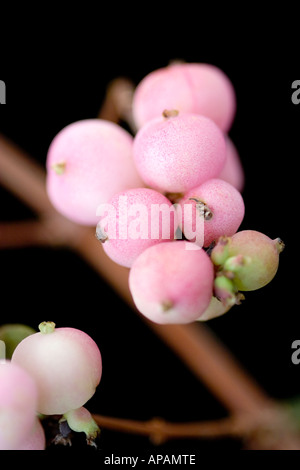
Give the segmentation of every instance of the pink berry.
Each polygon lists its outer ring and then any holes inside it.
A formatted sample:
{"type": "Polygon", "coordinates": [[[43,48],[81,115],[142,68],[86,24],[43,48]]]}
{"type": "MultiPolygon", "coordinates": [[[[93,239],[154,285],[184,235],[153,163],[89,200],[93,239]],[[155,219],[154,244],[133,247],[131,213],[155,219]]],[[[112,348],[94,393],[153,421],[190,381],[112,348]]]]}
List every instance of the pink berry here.
{"type": "Polygon", "coordinates": [[[159,116],[166,109],[176,109],[181,113],[185,112],[199,114],[206,116],[215,122],[224,132],[228,131],[233,121],[236,109],[236,98],[234,89],[232,83],[222,70],[215,66],[201,63],[185,63],[170,65],[166,67],[158,69],[148,74],[138,85],[135,92],[133,100],[133,114],[135,122],[138,128],[142,127],[148,121],[159,116]]]}
{"type": "Polygon", "coordinates": [[[72,409],[76,409],[82,406],[94,395],[96,388],[100,381],[102,372],[102,364],[100,352],[92,338],[82,331],[72,328],[60,328],[54,329],[55,325],[51,322],[43,322],[39,327],[41,332],[29,336],[19,343],[12,356],[13,363],[21,366],[34,378],[38,387],[39,397],[37,411],[46,415],[63,414],[72,409]]]}
{"type": "Polygon", "coordinates": [[[31,430],[25,438],[25,439],[18,448],[17,450],[45,450],[46,446],[46,439],[44,430],[39,419],[37,417],[31,430]]]}
{"type": "Polygon", "coordinates": [[[174,239],[175,231],[177,227],[177,220],[176,213],[170,201],[162,194],[154,190],[146,188],[138,188],[129,190],[116,194],[103,209],[105,215],[98,224],[96,234],[98,238],[103,244],[104,252],[114,261],[123,266],[130,267],[136,258],[147,248],[163,241],[169,241],[174,239]],[[107,205],[107,211],[104,210],[107,205]]]}
{"type": "Polygon", "coordinates": [[[9,361],[0,362],[0,450],[17,450],[30,433],[36,419],[36,414],[38,398],[38,390],[33,378],[20,366],[9,361]]]}
{"type": "Polygon", "coordinates": [[[189,241],[195,241],[202,246],[207,247],[214,241],[223,235],[233,235],[238,229],[244,217],[245,209],[244,202],[240,192],[227,182],[217,178],[208,180],[201,185],[187,192],[176,209],[180,209],[181,214],[178,218],[183,232],[186,237],[189,241]]]}
{"type": "Polygon", "coordinates": [[[244,171],[240,157],[236,147],[230,138],[226,135],[226,159],[225,164],[218,176],[218,178],[222,179],[226,181],[235,187],[238,191],[242,192],[244,188],[245,180],[245,176],[244,171]]]}
{"type": "Polygon", "coordinates": [[[195,249],[195,245],[185,241],[177,240],[169,242],[161,243],[153,246],[144,251],[134,262],[129,274],[129,286],[133,299],[138,310],[151,321],[161,324],[172,323],[188,323],[196,320],[206,309],[210,302],[212,295],[214,273],[213,266],[209,257],[203,249],[195,249]]]}
{"type": "Polygon", "coordinates": [[[206,116],[213,120],[223,132],[228,132],[232,124],[236,110],[236,97],[234,88],[231,82],[225,73],[217,67],[209,64],[191,63],[182,66],[187,69],[188,75],[194,95],[194,99],[196,104],[196,112],[206,116]]]}
{"type": "Polygon", "coordinates": [[[130,188],[144,186],[135,168],[132,156],[132,145],[133,139],[131,135],[117,124],[99,119],[89,119],[72,123],[59,132],[50,145],[47,157],[47,189],[50,200],[57,210],[70,219],[80,224],[89,225],[96,225],[97,221],[96,211],[99,204],[105,203],[117,192],[130,188]]]}
{"type": "Polygon", "coordinates": [[[145,183],[151,187],[163,192],[184,192],[219,174],[225,163],[226,155],[226,147],[225,140],[221,131],[211,120],[203,116],[192,114],[178,114],[167,118],[161,117],[148,122],[135,136],[133,149],[135,162],[140,175],[145,183]]]}

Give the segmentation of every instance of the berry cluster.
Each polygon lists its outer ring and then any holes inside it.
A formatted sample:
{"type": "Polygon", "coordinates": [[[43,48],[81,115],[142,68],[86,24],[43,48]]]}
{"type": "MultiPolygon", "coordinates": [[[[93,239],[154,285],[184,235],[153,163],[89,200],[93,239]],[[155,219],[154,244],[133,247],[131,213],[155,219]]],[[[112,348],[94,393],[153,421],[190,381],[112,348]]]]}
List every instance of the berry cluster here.
{"type": "Polygon", "coordinates": [[[45,450],[46,440],[44,429],[41,423],[41,419],[50,415],[60,415],[60,423],[66,422],[69,428],[75,431],[85,432],[88,441],[91,445],[97,437],[99,430],[90,413],[83,406],[93,396],[101,378],[102,370],[101,354],[95,342],[85,333],[75,328],[55,328],[54,322],[44,322],[39,325],[40,332],[23,332],[24,338],[20,341],[19,325],[7,325],[4,332],[6,341],[12,345],[12,337],[18,336],[17,346],[12,348],[13,352],[10,359],[0,361],[0,450],[45,450]]]}
{"type": "Polygon", "coordinates": [[[149,319],[158,323],[185,323],[213,318],[224,313],[244,298],[243,292],[263,287],[275,276],[283,243],[278,239],[272,241],[264,234],[251,230],[238,231],[244,217],[245,207],[241,193],[244,182],[244,172],[236,149],[228,134],[236,112],[236,98],[235,91],[228,77],[217,67],[205,64],[175,63],[147,75],[136,88],[132,104],[132,113],[137,131],[134,136],[119,125],[100,119],[83,120],[67,126],[54,139],[50,146],[47,159],[47,188],[50,199],[55,207],[68,218],[81,224],[96,226],[96,235],[107,255],[115,262],[130,269],[129,286],[134,301],[139,311],[149,319]]]}

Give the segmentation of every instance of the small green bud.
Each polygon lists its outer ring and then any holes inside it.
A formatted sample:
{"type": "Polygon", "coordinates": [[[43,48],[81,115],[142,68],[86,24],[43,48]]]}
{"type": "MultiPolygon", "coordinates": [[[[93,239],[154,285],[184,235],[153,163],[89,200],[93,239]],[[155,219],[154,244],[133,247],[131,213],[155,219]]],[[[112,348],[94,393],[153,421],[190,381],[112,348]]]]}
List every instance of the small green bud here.
{"type": "Polygon", "coordinates": [[[230,239],[229,237],[220,237],[216,245],[213,249],[211,253],[211,259],[213,263],[217,266],[222,266],[226,260],[230,255],[229,249],[230,239]]]}
{"type": "Polygon", "coordinates": [[[229,278],[224,275],[219,275],[221,276],[217,276],[214,282],[214,288],[215,296],[221,301],[224,306],[225,307],[229,307],[233,306],[236,302],[236,291],[233,283],[229,278]]]}
{"type": "Polygon", "coordinates": [[[250,263],[251,262],[251,258],[240,254],[235,256],[230,257],[225,261],[223,266],[225,271],[228,271],[234,273],[238,273],[242,268],[244,266],[250,263]]]}

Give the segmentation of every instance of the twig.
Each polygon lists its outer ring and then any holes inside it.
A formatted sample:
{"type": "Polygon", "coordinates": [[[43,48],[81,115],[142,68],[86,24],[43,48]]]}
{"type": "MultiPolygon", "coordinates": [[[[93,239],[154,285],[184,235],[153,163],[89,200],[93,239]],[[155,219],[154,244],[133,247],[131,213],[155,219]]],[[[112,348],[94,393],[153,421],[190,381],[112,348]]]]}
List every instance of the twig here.
{"type": "Polygon", "coordinates": [[[134,134],[136,131],[136,127],[132,115],[132,108],[131,106],[134,89],[133,83],[128,79],[124,77],[113,79],[108,85],[104,101],[98,114],[98,118],[117,122],[121,119],[128,124],[134,134]]]}
{"type": "Polygon", "coordinates": [[[4,137],[0,135],[0,184],[4,187],[12,192],[16,196],[39,214],[55,212],[47,195],[45,186],[46,174],[42,167],[39,165],[14,144],[4,137]]]}
{"type": "Polygon", "coordinates": [[[232,437],[243,437],[245,433],[245,421],[234,418],[228,418],[220,420],[207,422],[181,423],[173,423],[167,422],[160,418],[154,418],[145,422],[103,416],[98,414],[93,414],[93,417],[99,427],[121,432],[131,433],[148,436],[152,442],[157,445],[162,444],[169,439],[211,438],[232,437]]]}
{"type": "Polygon", "coordinates": [[[103,416],[95,413],[93,417],[99,427],[116,431],[136,434],[148,436],[152,443],[156,445],[160,445],[171,439],[201,439],[232,438],[239,439],[243,444],[245,448],[252,449],[300,450],[300,441],[298,433],[294,430],[292,424],[280,408],[263,410],[260,415],[253,416],[242,414],[214,421],[182,423],[174,423],[168,422],[160,418],[155,418],[144,422],[103,416]]]}
{"type": "Polygon", "coordinates": [[[20,247],[21,248],[32,246],[41,246],[49,245],[49,241],[47,235],[46,229],[40,221],[34,221],[26,221],[7,223],[0,223],[0,249],[16,248],[20,247]]]}

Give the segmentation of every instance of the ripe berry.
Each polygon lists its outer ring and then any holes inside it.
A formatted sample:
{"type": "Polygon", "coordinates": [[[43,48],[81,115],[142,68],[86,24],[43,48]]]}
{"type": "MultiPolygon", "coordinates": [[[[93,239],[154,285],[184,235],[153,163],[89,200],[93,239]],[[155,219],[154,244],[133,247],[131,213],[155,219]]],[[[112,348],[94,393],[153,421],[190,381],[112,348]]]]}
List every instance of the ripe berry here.
{"type": "Polygon", "coordinates": [[[151,321],[162,324],[171,323],[189,323],[199,318],[209,305],[212,296],[214,272],[213,267],[209,257],[203,249],[196,249],[194,244],[184,241],[175,240],[170,242],[161,243],[153,246],[144,251],[134,262],[129,274],[129,286],[135,304],[139,311],[151,321]]]}
{"type": "Polygon", "coordinates": [[[89,119],[72,123],[58,133],[50,145],[47,157],[47,189],[50,200],[57,210],[70,219],[80,224],[89,225],[96,225],[98,221],[96,211],[99,204],[106,203],[117,192],[130,188],[144,186],[135,168],[132,156],[132,145],[133,139],[131,135],[117,124],[99,119],[89,119]]]}
{"type": "Polygon", "coordinates": [[[138,85],[134,94],[133,103],[133,114],[135,122],[138,128],[142,127],[148,121],[161,115],[164,109],[176,109],[181,113],[185,112],[199,114],[206,116],[215,122],[224,132],[228,131],[232,123],[236,109],[236,98],[234,89],[229,79],[222,70],[212,65],[200,63],[181,63],[179,64],[173,64],[163,68],[158,69],[148,74],[138,85]]]}
{"type": "Polygon", "coordinates": [[[136,258],[147,248],[160,242],[173,240],[177,226],[177,220],[176,213],[170,201],[162,194],[154,190],[146,188],[136,188],[116,194],[103,209],[104,216],[97,225],[96,236],[103,244],[104,252],[114,261],[123,266],[130,267],[136,258]]]}
{"type": "Polygon", "coordinates": [[[100,351],[92,338],[82,331],[72,328],[54,328],[54,322],[44,322],[39,325],[40,332],[27,337],[16,348],[12,357],[12,362],[21,366],[34,378],[37,385],[39,394],[37,412],[47,415],[63,414],[72,409],[77,409],[86,403],[94,394],[102,373],[102,365],[100,351]]]}
{"type": "Polygon", "coordinates": [[[4,361],[0,363],[0,450],[17,450],[27,438],[31,431],[35,422],[38,398],[38,392],[36,384],[34,380],[29,373],[18,365],[8,361],[4,361]]]}
{"type": "Polygon", "coordinates": [[[245,209],[244,202],[240,192],[227,182],[216,178],[208,180],[201,185],[187,192],[180,202],[177,208],[181,213],[179,220],[183,233],[189,241],[195,241],[202,246],[207,247],[214,241],[223,235],[233,235],[238,229],[244,217],[245,209]]]}
{"type": "Polygon", "coordinates": [[[225,163],[226,155],[226,144],[222,133],[213,121],[203,116],[192,114],[181,114],[165,118],[161,117],[148,122],[135,136],[133,149],[136,166],[144,182],[151,187],[163,192],[185,192],[209,179],[217,176],[220,172],[225,163]]]}
{"type": "Polygon", "coordinates": [[[222,179],[226,181],[236,188],[240,193],[244,188],[245,182],[245,178],[244,169],[238,152],[236,147],[232,141],[228,136],[225,136],[226,142],[226,159],[225,164],[220,173],[218,174],[218,178],[222,179]]]}
{"type": "Polygon", "coordinates": [[[37,417],[36,419],[33,426],[31,430],[25,438],[25,439],[22,443],[18,448],[17,450],[45,450],[46,444],[46,439],[44,430],[40,421],[37,417]]]}

